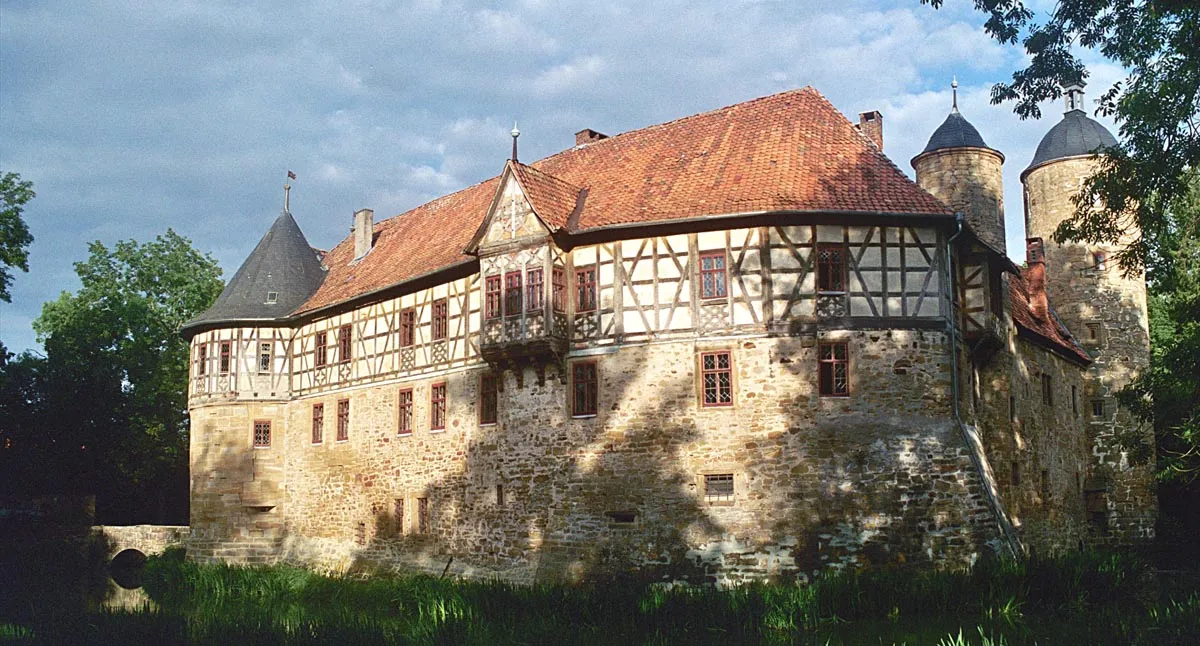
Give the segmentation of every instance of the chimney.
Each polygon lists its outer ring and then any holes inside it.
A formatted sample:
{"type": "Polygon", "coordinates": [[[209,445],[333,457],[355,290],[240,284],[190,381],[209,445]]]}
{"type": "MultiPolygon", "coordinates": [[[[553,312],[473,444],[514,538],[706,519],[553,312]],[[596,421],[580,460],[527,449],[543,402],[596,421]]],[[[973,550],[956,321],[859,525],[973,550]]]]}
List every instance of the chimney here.
{"type": "Polygon", "coordinates": [[[1046,273],[1043,240],[1042,238],[1028,238],[1027,243],[1027,268],[1025,275],[1030,310],[1036,318],[1045,320],[1048,316],[1048,302],[1046,292],[1046,273]]]}
{"type": "Polygon", "coordinates": [[[576,141],[575,146],[584,146],[608,138],[608,136],[602,133],[593,130],[589,128],[578,131],[575,135],[576,141]]]}
{"type": "Polygon", "coordinates": [[[859,130],[871,140],[881,152],[883,149],[883,121],[882,114],[878,111],[868,111],[859,113],[860,120],[858,126],[859,130]]]}
{"type": "Polygon", "coordinates": [[[353,222],[352,230],[354,241],[354,260],[362,259],[371,249],[373,241],[373,209],[362,209],[355,212],[353,222]]]}

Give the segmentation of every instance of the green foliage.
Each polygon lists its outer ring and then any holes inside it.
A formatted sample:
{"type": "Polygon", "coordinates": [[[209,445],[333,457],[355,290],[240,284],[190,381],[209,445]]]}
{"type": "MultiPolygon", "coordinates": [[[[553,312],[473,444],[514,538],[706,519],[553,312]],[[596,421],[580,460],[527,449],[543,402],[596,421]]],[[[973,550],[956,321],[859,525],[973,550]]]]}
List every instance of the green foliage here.
{"type": "MultiPolygon", "coordinates": [[[[12,266],[28,272],[28,246],[32,243],[33,239],[22,217],[23,206],[36,196],[30,181],[21,181],[19,174],[10,172],[0,172],[0,300],[11,303],[11,295],[8,289],[13,277],[9,271],[12,266]]],[[[0,345],[0,363],[3,363],[5,351],[0,345]]]]}
{"type": "MultiPolygon", "coordinates": [[[[992,90],[992,102],[1015,101],[1015,112],[1023,118],[1040,118],[1039,103],[1061,97],[1060,83],[1085,80],[1087,72],[1076,53],[1079,47],[1094,49],[1128,69],[1128,77],[1106,89],[1099,99],[1099,113],[1114,117],[1120,128],[1119,146],[1105,150],[1099,170],[1086,181],[1075,201],[1076,213],[1056,230],[1055,239],[1120,244],[1122,233],[1135,233],[1135,224],[1141,236],[1123,248],[1116,258],[1128,272],[1139,268],[1172,235],[1166,208],[1186,190],[1186,173],[1200,164],[1200,4],[1181,0],[1061,0],[1044,20],[1037,18],[1021,0],[974,0],[975,7],[989,17],[984,29],[1001,43],[1012,44],[1021,38],[1028,57],[1028,66],[1014,73],[1012,82],[997,84],[992,90]]],[[[921,0],[923,4],[940,7],[943,0],[921,0]]]]}

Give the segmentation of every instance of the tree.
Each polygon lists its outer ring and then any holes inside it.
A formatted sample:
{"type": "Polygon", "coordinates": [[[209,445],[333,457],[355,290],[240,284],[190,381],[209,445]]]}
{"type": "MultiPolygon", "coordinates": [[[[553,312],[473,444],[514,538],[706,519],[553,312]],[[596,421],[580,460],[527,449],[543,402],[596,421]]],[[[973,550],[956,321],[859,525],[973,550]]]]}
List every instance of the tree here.
{"type": "Polygon", "coordinates": [[[22,218],[23,206],[36,196],[32,188],[32,182],[22,181],[18,173],[0,173],[0,300],[11,303],[11,295],[8,289],[13,279],[9,269],[15,267],[28,272],[28,246],[32,243],[33,238],[22,218]]]}
{"type": "MultiPolygon", "coordinates": [[[[1076,54],[1077,48],[1095,49],[1128,69],[1128,76],[1102,93],[1097,112],[1114,117],[1119,127],[1119,146],[1104,150],[1098,171],[1086,180],[1075,201],[1076,213],[1057,228],[1055,240],[1118,244],[1124,232],[1140,231],[1140,236],[1116,255],[1123,269],[1134,272],[1161,249],[1177,227],[1170,219],[1168,207],[1187,192],[1186,172],[1200,166],[1200,3],[1187,0],[1060,0],[1048,18],[1039,23],[1022,0],[974,0],[974,6],[988,16],[984,29],[999,42],[1012,45],[1020,38],[1029,57],[1029,65],[1013,74],[1012,82],[997,84],[992,91],[992,102],[1016,101],[1015,112],[1023,118],[1040,117],[1039,102],[1061,97],[1060,83],[1085,80],[1088,72],[1076,54]]],[[[944,0],[920,0],[938,9],[944,0]]]]}
{"type": "Polygon", "coordinates": [[[75,471],[58,474],[94,488],[98,495],[97,512],[109,522],[121,511],[142,521],[149,514],[161,515],[168,492],[186,491],[188,346],[179,333],[183,322],[209,307],[223,288],[216,260],[195,250],[187,239],[170,230],[151,242],[121,241],[112,250],[99,242],[90,244],[88,260],[74,264],[82,285],[76,294],[62,293],[57,301],[47,302],[33,326],[48,355],[40,370],[43,387],[38,403],[47,415],[43,430],[72,458],[65,463],[75,471]]]}

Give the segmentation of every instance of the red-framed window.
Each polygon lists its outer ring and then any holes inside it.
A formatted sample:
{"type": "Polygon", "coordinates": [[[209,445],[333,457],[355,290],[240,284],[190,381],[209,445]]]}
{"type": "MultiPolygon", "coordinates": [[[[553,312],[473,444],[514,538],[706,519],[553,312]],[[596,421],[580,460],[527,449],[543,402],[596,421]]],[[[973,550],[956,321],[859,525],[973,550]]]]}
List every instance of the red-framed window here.
{"type": "Polygon", "coordinates": [[[432,329],[431,338],[434,340],[446,339],[448,328],[448,303],[446,299],[438,299],[433,302],[432,309],[432,329]]]}
{"type": "Polygon", "coordinates": [[[702,253],[700,259],[701,298],[706,299],[727,298],[726,261],[726,253],[722,251],[702,253]]]}
{"type": "Polygon", "coordinates": [[[573,416],[596,415],[598,408],[598,390],[597,363],[592,361],[573,363],[572,370],[572,412],[573,416]]]}
{"type": "Polygon", "coordinates": [[[480,375],[480,391],[479,400],[480,404],[479,421],[480,424],[494,424],[498,422],[498,389],[497,378],[495,374],[490,371],[480,375]]]}
{"type": "Polygon", "coordinates": [[[527,311],[536,312],[542,309],[544,301],[543,295],[544,281],[544,274],[543,269],[529,269],[527,273],[525,302],[527,311]]]}
{"type": "Polygon", "coordinates": [[[227,374],[230,372],[231,364],[231,342],[227,341],[221,341],[219,348],[219,372],[222,374],[227,374]]]}
{"type": "Polygon", "coordinates": [[[410,435],[413,431],[413,421],[414,405],[413,392],[411,388],[401,389],[398,393],[398,435],[410,435]]]}
{"type": "Polygon", "coordinates": [[[401,347],[409,347],[414,345],[415,341],[415,308],[407,308],[400,311],[400,343],[401,347]]]}
{"type": "Polygon", "coordinates": [[[838,244],[819,244],[817,248],[817,292],[846,292],[846,250],[844,245],[838,244]]]}
{"type": "Polygon", "coordinates": [[[703,406],[708,407],[731,406],[733,402],[732,393],[732,360],[730,352],[725,351],[702,353],[701,358],[703,398],[703,406]]]}
{"type": "Polygon", "coordinates": [[[446,382],[441,382],[431,386],[430,395],[430,430],[444,430],[446,426],[446,407],[447,401],[446,382]]]}
{"type": "Polygon", "coordinates": [[[487,276],[485,280],[485,317],[489,319],[501,318],[501,299],[502,279],[498,274],[493,276],[487,276]]]}
{"type": "Polygon", "coordinates": [[[324,407],[323,403],[317,403],[312,406],[311,440],[313,444],[319,444],[323,442],[324,414],[324,407]]]}
{"type": "Polygon", "coordinates": [[[349,436],[350,416],[350,401],[347,399],[337,401],[337,441],[347,441],[349,436]]]}
{"type": "Polygon", "coordinates": [[[848,346],[847,342],[830,342],[828,343],[820,343],[818,347],[819,359],[818,373],[819,383],[819,395],[824,396],[849,396],[848,346]]]}
{"type": "Polygon", "coordinates": [[[505,274],[504,279],[505,290],[504,295],[504,307],[506,316],[516,316],[521,314],[522,310],[522,276],[520,271],[513,271],[505,274]]]}
{"type": "Polygon", "coordinates": [[[350,325],[344,325],[338,328],[337,336],[339,352],[339,363],[349,363],[352,357],[352,334],[350,325]]]}
{"type": "Polygon", "coordinates": [[[207,372],[208,352],[208,344],[203,344],[198,347],[198,359],[197,376],[205,376],[207,372]]]}
{"type": "Polygon", "coordinates": [[[595,311],[597,304],[596,265],[585,267],[577,268],[575,272],[577,297],[576,302],[576,312],[582,312],[595,311]]]}
{"type": "Polygon", "coordinates": [[[253,442],[255,447],[260,448],[271,447],[271,422],[268,420],[255,420],[253,424],[253,442]]]}
{"type": "Polygon", "coordinates": [[[327,365],[327,334],[324,330],[315,334],[315,366],[319,368],[327,365]]]}
{"type": "Polygon", "coordinates": [[[561,268],[554,268],[552,271],[552,307],[555,312],[565,312],[565,302],[566,282],[565,271],[561,268]]]}

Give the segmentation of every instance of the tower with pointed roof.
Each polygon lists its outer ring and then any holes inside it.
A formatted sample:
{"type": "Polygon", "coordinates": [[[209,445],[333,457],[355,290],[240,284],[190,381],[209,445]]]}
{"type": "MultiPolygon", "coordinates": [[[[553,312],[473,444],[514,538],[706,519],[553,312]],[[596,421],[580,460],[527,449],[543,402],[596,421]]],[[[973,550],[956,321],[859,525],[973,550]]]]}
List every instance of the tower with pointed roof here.
{"type": "Polygon", "coordinates": [[[1114,262],[1116,251],[1137,239],[1137,230],[1127,230],[1118,245],[1052,241],[1057,227],[1075,213],[1074,199],[1085,179],[1097,170],[1102,149],[1117,143],[1113,135],[1084,111],[1083,85],[1075,83],[1063,86],[1065,108],[1063,118],[1044,135],[1029,166],[1021,174],[1024,192],[1026,229],[1028,237],[1044,239],[1046,290],[1056,309],[1057,315],[1094,359],[1087,373],[1084,396],[1094,459],[1084,485],[1091,527],[1096,539],[1124,542],[1153,536],[1154,503],[1151,464],[1130,447],[1138,444],[1151,447],[1147,454],[1153,456],[1153,434],[1149,428],[1143,428],[1117,401],[1114,395],[1150,363],[1146,286],[1144,271],[1127,274],[1114,262]]]}

